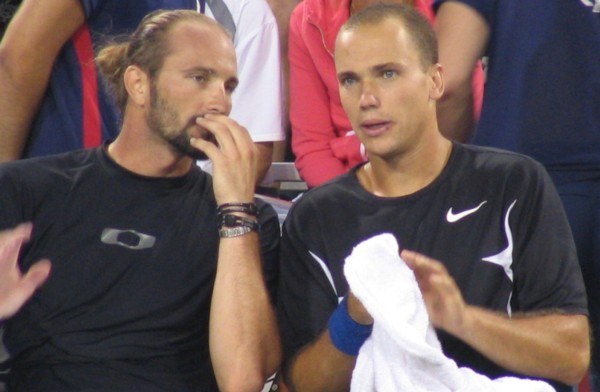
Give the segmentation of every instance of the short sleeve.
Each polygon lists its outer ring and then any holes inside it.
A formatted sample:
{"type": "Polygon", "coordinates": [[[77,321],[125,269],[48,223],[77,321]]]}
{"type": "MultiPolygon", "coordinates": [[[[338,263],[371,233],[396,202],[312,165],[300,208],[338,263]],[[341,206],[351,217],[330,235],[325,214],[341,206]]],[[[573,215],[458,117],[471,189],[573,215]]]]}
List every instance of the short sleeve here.
{"type": "Polygon", "coordinates": [[[326,327],[328,319],[338,304],[337,295],[333,287],[333,283],[327,275],[325,263],[318,261],[321,256],[317,250],[308,248],[306,234],[310,232],[311,238],[318,235],[318,226],[314,222],[319,213],[303,214],[307,207],[311,208],[309,203],[300,199],[300,203],[292,207],[283,227],[282,240],[280,276],[278,291],[277,311],[285,358],[291,358],[300,348],[314,340],[326,327]]]}
{"type": "Polygon", "coordinates": [[[547,309],[558,309],[565,312],[587,314],[587,302],[585,288],[570,227],[559,196],[548,174],[540,164],[534,163],[532,173],[523,175],[529,177],[528,186],[523,186],[524,193],[515,208],[515,221],[513,225],[515,232],[514,257],[514,295],[512,299],[513,310],[529,311],[547,309]]]}

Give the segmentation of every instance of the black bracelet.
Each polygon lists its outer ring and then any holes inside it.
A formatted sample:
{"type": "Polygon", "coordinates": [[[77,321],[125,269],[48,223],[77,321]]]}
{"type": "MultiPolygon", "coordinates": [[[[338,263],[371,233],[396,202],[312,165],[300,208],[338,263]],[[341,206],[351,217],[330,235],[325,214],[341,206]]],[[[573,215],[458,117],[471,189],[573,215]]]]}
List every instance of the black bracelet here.
{"type": "Polygon", "coordinates": [[[219,228],[228,227],[247,227],[255,231],[259,232],[259,222],[255,219],[250,219],[242,217],[235,215],[231,215],[223,215],[220,224],[219,228]]]}
{"type": "Polygon", "coordinates": [[[235,237],[247,234],[253,231],[255,232],[259,232],[260,226],[257,220],[253,219],[244,218],[236,215],[223,215],[221,221],[219,225],[219,236],[222,238],[226,238],[235,237]]]}
{"type": "Polygon", "coordinates": [[[238,212],[245,213],[249,215],[256,216],[258,215],[258,209],[256,203],[241,203],[233,202],[231,203],[226,203],[222,204],[217,207],[217,212],[219,216],[225,215],[225,214],[233,212],[238,212]]]}

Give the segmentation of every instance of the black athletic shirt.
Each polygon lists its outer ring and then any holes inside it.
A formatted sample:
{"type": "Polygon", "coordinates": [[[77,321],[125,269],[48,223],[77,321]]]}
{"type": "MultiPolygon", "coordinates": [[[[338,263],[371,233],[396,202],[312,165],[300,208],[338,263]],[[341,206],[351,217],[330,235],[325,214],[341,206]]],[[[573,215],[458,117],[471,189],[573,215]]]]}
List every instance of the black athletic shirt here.
{"type": "MultiPolygon", "coordinates": [[[[329,316],[349,289],[343,273],[343,262],[356,244],[377,234],[388,232],[394,234],[401,247],[416,251],[442,261],[456,281],[467,303],[506,313],[556,309],[569,313],[587,314],[586,296],[570,230],[558,196],[543,167],[529,158],[512,153],[478,147],[454,144],[448,164],[431,184],[411,195],[394,198],[377,197],[363,189],[356,177],[356,169],[306,193],[292,208],[283,227],[281,273],[278,294],[278,313],[286,358],[292,356],[298,349],[314,339],[326,326],[329,316]]],[[[438,331],[444,352],[461,366],[466,366],[491,377],[512,374],[488,360],[465,344],[442,331],[438,331]]]]}
{"type": "MultiPolygon", "coordinates": [[[[24,270],[42,257],[52,260],[51,277],[17,315],[5,323],[4,341],[13,361],[9,386],[11,391],[175,391],[180,392],[217,390],[208,351],[208,322],[218,249],[217,215],[211,177],[196,167],[181,178],[152,178],[140,176],[123,169],[110,159],[102,147],[51,157],[18,161],[0,166],[0,229],[12,227],[21,222],[33,221],[33,237],[22,253],[20,264],[24,270]]],[[[279,225],[276,213],[270,206],[258,201],[260,205],[261,243],[267,283],[272,290],[276,274],[279,240],[279,225]]]]}

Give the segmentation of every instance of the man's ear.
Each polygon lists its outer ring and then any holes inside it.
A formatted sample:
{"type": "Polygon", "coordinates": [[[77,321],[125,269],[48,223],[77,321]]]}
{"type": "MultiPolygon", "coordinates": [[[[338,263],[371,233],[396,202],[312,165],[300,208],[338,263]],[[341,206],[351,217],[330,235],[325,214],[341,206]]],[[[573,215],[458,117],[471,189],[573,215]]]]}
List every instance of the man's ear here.
{"type": "Polygon", "coordinates": [[[435,64],[430,67],[429,71],[429,75],[431,80],[430,91],[430,98],[433,100],[439,100],[443,94],[444,90],[443,67],[439,64],[435,64]]]}
{"type": "Polygon", "coordinates": [[[124,76],[124,86],[128,93],[130,102],[138,106],[144,107],[149,102],[150,82],[147,74],[140,67],[133,65],[129,65],[125,71],[124,76]]]}

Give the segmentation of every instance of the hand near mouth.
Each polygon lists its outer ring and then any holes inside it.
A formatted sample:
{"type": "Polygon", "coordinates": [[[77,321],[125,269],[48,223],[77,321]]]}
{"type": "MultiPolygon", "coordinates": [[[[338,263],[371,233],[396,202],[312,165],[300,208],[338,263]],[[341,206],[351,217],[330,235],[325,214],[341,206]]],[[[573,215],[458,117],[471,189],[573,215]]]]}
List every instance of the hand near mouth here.
{"type": "Polygon", "coordinates": [[[208,138],[194,138],[190,140],[191,145],[205,153],[213,161],[213,183],[216,200],[218,204],[233,202],[253,202],[259,153],[247,130],[229,117],[219,114],[207,114],[203,117],[198,117],[195,122],[207,131],[216,140],[216,144],[208,138]]]}

